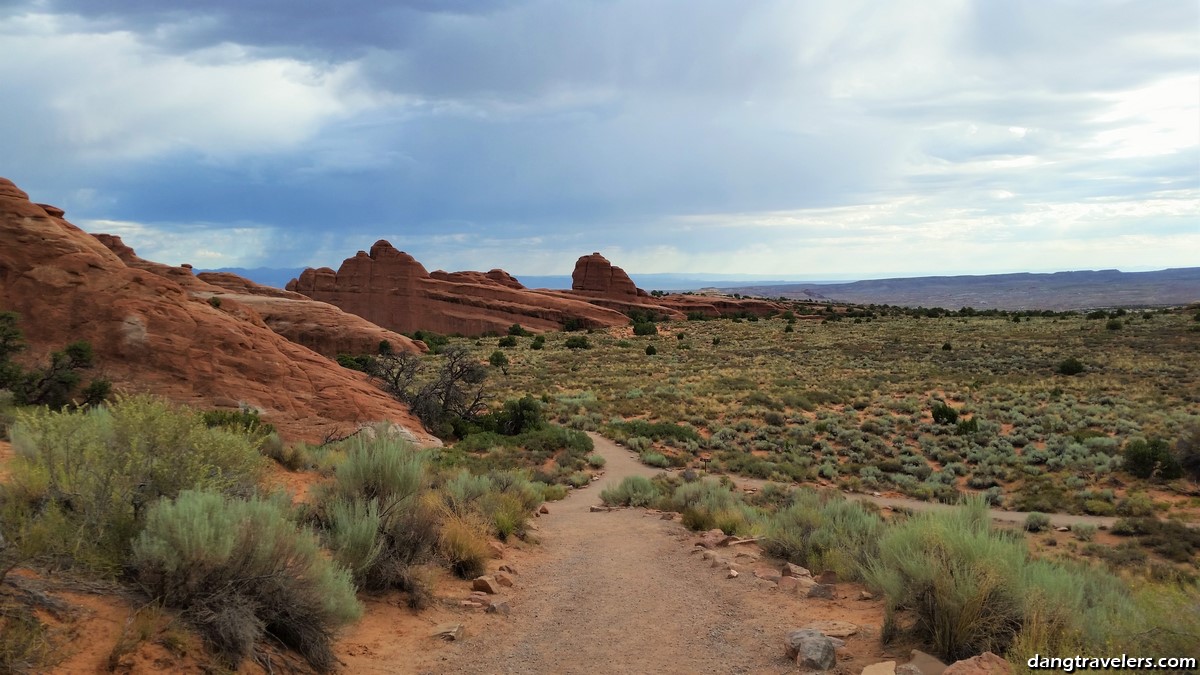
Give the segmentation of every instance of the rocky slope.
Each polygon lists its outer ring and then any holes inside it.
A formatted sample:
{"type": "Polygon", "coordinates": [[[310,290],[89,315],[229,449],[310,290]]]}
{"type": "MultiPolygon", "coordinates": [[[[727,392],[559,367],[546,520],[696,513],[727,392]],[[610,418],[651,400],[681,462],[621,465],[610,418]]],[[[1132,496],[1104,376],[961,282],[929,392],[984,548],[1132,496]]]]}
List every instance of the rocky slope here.
{"type": "Polygon", "coordinates": [[[74,340],[87,340],[95,348],[99,364],[96,372],[114,381],[118,391],[149,391],[182,403],[208,408],[253,405],[288,438],[318,440],[326,433],[347,433],[362,423],[387,420],[407,428],[421,442],[433,443],[407,409],[370,384],[359,374],[342,368],[321,355],[274,332],[253,309],[234,300],[216,307],[197,295],[201,283],[186,267],[152,271],[129,264],[98,240],[63,219],[63,211],[34,204],[10,180],[0,178],[0,310],[19,312],[20,326],[32,348],[26,357],[37,358],[74,340]]]}
{"type": "Polygon", "coordinates": [[[96,234],[97,239],[121,258],[127,265],[154,273],[176,281],[195,297],[206,300],[216,296],[222,307],[239,313],[253,320],[260,320],[277,333],[289,340],[332,358],[340,354],[360,354],[375,353],[382,341],[387,341],[395,351],[425,352],[424,344],[375,325],[356,315],[347,313],[332,305],[313,300],[301,294],[260,285],[231,273],[203,273],[193,275],[189,265],[174,267],[142,259],[116,235],[96,234]]]}

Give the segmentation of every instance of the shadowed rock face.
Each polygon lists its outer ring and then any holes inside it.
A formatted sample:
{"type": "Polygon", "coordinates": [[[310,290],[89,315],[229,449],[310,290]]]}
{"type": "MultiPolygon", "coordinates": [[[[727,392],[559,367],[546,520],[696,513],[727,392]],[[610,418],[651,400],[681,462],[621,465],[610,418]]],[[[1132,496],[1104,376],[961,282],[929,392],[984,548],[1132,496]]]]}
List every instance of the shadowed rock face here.
{"type": "Polygon", "coordinates": [[[764,301],[677,295],[654,298],[638,288],[621,268],[614,266],[598,252],[580,258],[575,265],[572,291],[527,289],[505,271],[497,269],[486,272],[428,272],[417,260],[381,239],[367,253],[362,251],[344,261],[338,271],[328,268],[308,269],[287,285],[287,290],[329,303],[395,331],[431,330],[442,333],[470,335],[505,332],[514,322],[534,331],[560,330],[568,321],[586,329],[627,325],[630,312],[649,312],[666,319],[683,320],[690,311],[712,317],[743,313],[763,315],[783,310],[782,306],[764,301]]]}
{"type": "Polygon", "coordinates": [[[19,325],[31,347],[29,358],[44,358],[45,354],[74,340],[86,340],[94,346],[99,364],[94,373],[112,379],[118,391],[155,393],[172,400],[205,408],[236,406],[242,402],[257,408],[289,439],[319,440],[327,433],[347,433],[366,422],[387,420],[402,425],[422,442],[437,442],[425,434],[408,409],[365,381],[364,377],[274,332],[251,307],[231,298],[215,308],[203,296],[220,289],[194,277],[189,270],[142,261],[141,267],[121,258],[137,258],[117,237],[105,239],[113,249],[59,217],[60,211],[36,205],[9,180],[0,177],[0,309],[19,313],[19,325]]]}
{"type": "Polygon", "coordinates": [[[396,250],[389,242],[381,240],[373,245],[369,253],[361,251],[344,261],[336,272],[330,268],[308,269],[287,285],[287,289],[329,303],[395,331],[429,330],[451,334],[476,335],[488,332],[502,333],[515,323],[536,331],[558,330],[570,319],[585,328],[625,325],[629,320],[617,311],[592,304],[585,299],[528,290],[501,269],[488,272],[429,272],[409,254],[396,250]]]}

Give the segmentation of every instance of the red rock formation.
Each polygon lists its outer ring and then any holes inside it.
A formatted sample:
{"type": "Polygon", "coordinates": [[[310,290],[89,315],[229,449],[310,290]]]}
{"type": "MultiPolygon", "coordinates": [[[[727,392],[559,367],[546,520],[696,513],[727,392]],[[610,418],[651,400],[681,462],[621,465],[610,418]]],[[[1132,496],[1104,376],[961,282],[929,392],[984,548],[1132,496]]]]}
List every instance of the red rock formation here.
{"type": "Polygon", "coordinates": [[[374,244],[369,253],[361,251],[344,261],[336,272],[330,268],[308,269],[287,285],[287,289],[337,306],[379,325],[401,332],[424,330],[453,334],[476,335],[488,332],[502,333],[515,323],[536,331],[561,329],[564,323],[572,320],[584,327],[603,327],[627,324],[629,320],[619,312],[592,304],[587,299],[526,289],[500,269],[482,275],[476,272],[429,272],[409,254],[396,250],[389,242],[380,240],[374,244]]]}
{"type": "Polygon", "coordinates": [[[426,352],[426,346],[407,337],[375,325],[358,316],[344,312],[335,306],[313,300],[301,294],[260,285],[231,273],[219,272],[192,274],[190,265],[174,267],[142,259],[116,235],[96,234],[97,239],[121,258],[129,266],[149,271],[176,281],[194,296],[205,300],[217,296],[223,309],[250,320],[263,322],[274,331],[291,341],[331,358],[341,354],[371,354],[377,351],[381,341],[387,340],[395,351],[426,352]]]}
{"type": "Polygon", "coordinates": [[[613,265],[600,253],[596,252],[590,255],[581,256],[577,261],[572,276],[572,289],[569,294],[587,298],[590,302],[629,314],[633,312],[646,312],[672,320],[683,319],[687,314],[696,313],[709,317],[716,317],[748,313],[761,316],[784,311],[783,306],[763,300],[675,294],[653,297],[637,287],[623,269],[613,265]]]}
{"type": "Polygon", "coordinates": [[[572,290],[592,294],[598,294],[604,297],[615,299],[647,297],[646,293],[637,287],[622,268],[614,266],[597,251],[592,254],[580,257],[577,261],[572,276],[572,290]]]}
{"type": "Polygon", "coordinates": [[[96,350],[99,374],[112,379],[119,390],[152,392],[179,402],[204,407],[233,407],[242,401],[259,409],[289,439],[319,440],[327,432],[347,433],[363,422],[388,420],[408,428],[420,441],[434,443],[406,408],[370,384],[362,376],[276,334],[250,311],[235,311],[238,303],[214,307],[188,290],[202,280],[187,281],[184,268],[166,268],[179,273],[160,274],[128,264],[97,239],[51,213],[59,212],[33,204],[12,182],[0,178],[0,309],[19,312],[21,326],[35,359],[74,340],[87,340],[96,350]]]}

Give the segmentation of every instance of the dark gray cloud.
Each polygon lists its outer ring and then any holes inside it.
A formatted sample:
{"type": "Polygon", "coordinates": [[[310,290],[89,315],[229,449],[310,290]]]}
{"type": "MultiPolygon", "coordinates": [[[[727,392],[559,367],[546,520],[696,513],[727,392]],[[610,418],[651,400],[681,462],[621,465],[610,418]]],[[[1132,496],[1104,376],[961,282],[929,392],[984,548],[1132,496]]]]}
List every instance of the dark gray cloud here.
{"type": "MultiPolygon", "coordinates": [[[[77,219],[127,228],[130,237],[171,256],[212,231],[228,264],[331,263],[387,234],[445,267],[515,265],[523,272],[562,272],[580,251],[613,248],[649,272],[720,263],[718,271],[784,271],[787,264],[899,271],[885,253],[938,244],[937,231],[983,232],[1014,247],[978,259],[996,270],[1022,264],[1020,241],[1054,237],[1065,267],[1113,266],[1119,237],[1150,232],[1160,250],[1138,251],[1143,266],[1181,258],[1200,235],[1180,223],[1200,214],[1200,48],[1195,39],[1200,10],[1194,2],[933,2],[889,8],[865,1],[834,3],[615,0],[567,3],[544,0],[311,3],[280,0],[204,0],[171,6],[151,0],[32,0],[0,4],[0,95],[4,172],[43,199],[63,203],[77,219]],[[269,244],[260,255],[235,247],[238,241],[269,244]]],[[[902,262],[914,267],[936,265],[941,255],[910,255],[902,262]]]]}

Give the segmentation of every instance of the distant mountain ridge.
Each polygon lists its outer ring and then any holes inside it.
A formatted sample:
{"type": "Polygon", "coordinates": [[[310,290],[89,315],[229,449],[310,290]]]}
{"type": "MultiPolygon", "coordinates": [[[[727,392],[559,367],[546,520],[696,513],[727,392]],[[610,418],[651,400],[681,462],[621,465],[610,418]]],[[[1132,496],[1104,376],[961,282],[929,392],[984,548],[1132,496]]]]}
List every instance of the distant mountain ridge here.
{"type": "Polygon", "coordinates": [[[728,292],[776,298],[829,300],[865,304],[884,304],[931,307],[1020,310],[1053,310],[1180,305],[1200,301],[1200,266],[1145,272],[1124,272],[1113,270],[919,277],[870,280],[836,284],[797,284],[749,285],[723,289],[728,292]]]}

